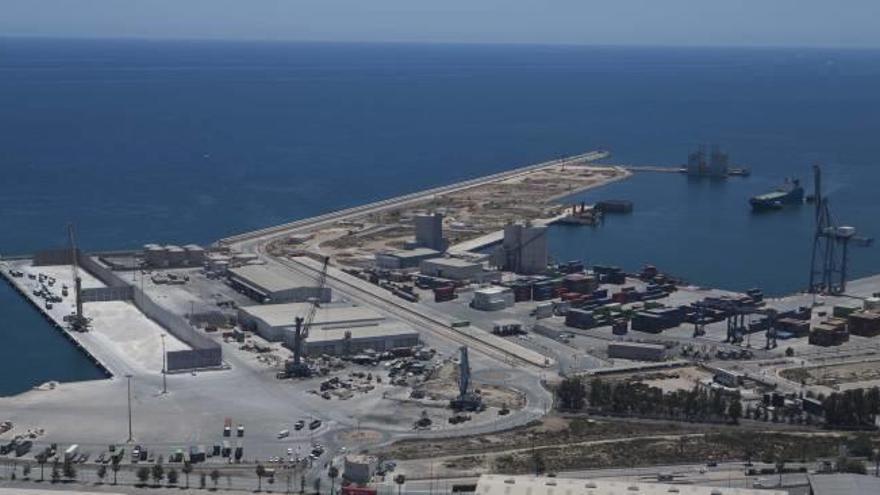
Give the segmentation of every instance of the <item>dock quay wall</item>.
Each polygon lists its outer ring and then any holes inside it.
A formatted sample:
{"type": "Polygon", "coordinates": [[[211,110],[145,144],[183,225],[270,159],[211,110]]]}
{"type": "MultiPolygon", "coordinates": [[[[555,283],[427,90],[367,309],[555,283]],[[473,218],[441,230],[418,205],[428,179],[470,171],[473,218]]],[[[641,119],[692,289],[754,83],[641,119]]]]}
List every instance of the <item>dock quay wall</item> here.
{"type": "MultiPolygon", "coordinates": [[[[73,334],[64,326],[49,315],[43,306],[36,304],[23,290],[18,284],[14,283],[7,270],[0,270],[0,278],[6,281],[9,286],[14,289],[42,315],[52,326],[55,330],[59,331],[62,336],[69,341],[81,352],[103,373],[106,378],[110,378],[114,375],[105,364],[85,348],[73,334]]],[[[29,257],[19,259],[31,259],[29,257]]]]}
{"type": "MultiPolygon", "coordinates": [[[[77,250],[77,262],[79,266],[96,277],[107,287],[84,289],[81,294],[84,302],[123,300],[129,300],[143,313],[191,348],[190,350],[171,351],[166,353],[168,371],[177,371],[204,368],[218,367],[222,365],[222,350],[220,345],[206,336],[200,334],[182,317],[169,311],[154,302],[140,289],[132,285],[110,269],[102,265],[89,256],[77,250]]],[[[72,264],[71,249],[56,249],[38,252],[34,256],[34,266],[63,265],[72,264]]]]}

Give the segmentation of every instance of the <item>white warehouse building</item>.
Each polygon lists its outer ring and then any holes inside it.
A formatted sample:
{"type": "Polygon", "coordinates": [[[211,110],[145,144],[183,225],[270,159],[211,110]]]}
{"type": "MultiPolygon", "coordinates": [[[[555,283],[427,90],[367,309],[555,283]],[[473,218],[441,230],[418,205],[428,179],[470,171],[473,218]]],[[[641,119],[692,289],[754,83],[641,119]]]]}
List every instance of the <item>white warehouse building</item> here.
{"type": "MultiPolygon", "coordinates": [[[[382,315],[374,310],[366,307],[337,304],[331,304],[318,307],[303,348],[307,355],[327,354],[332,355],[361,352],[366,349],[372,349],[378,352],[401,347],[412,347],[419,344],[419,336],[418,332],[399,323],[388,320],[382,315]]],[[[306,318],[312,304],[306,303],[286,303],[243,307],[239,309],[239,322],[242,328],[255,332],[268,341],[283,341],[288,347],[292,346],[295,333],[295,321],[297,317],[306,318]]]]}
{"type": "Polygon", "coordinates": [[[481,263],[473,262],[455,258],[434,258],[421,261],[420,266],[420,270],[421,274],[433,277],[443,278],[455,280],[471,280],[480,278],[483,271],[483,267],[481,263]]]}
{"type": "Polygon", "coordinates": [[[474,291],[474,297],[470,305],[475,309],[486,311],[496,311],[514,306],[514,294],[512,290],[508,288],[499,286],[491,286],[484,288],[478,289],[474,291]]]}
{"type": "Polygon", "coordinates": [[[254,300],[263,303],[307,302],[316,299],[323,304],[331,301],[331,288],[325,287],[320,289],[314,286],[315,282],[312,278],[299,276],[283,268],[271,269],[265,265],[247,265],[228,269],[228,278],[230,285],[254,300]]]}

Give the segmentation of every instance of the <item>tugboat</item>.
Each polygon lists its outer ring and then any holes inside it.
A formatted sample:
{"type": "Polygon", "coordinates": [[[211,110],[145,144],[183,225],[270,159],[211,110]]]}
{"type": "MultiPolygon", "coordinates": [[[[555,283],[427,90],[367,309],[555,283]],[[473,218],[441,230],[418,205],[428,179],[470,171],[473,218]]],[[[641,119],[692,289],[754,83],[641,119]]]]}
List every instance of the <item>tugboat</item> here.
{"type": "Polygon", "coordinates": [[[796,205],[804,203],[804,189],[796,178],[795,180],[786,180],[784,186],[772,192],[763,194],[750,198],[749,203],[754,211],[760,211],[777,210],[782,208],[787,205],[796,205]]]}

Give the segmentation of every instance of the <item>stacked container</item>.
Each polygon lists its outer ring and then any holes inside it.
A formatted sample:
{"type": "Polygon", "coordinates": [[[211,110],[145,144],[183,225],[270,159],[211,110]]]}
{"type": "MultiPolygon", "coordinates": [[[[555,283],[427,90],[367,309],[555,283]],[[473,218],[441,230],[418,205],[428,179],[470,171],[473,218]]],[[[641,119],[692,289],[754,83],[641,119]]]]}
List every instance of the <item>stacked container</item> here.
{"type": "Polygon", "coordinates": [[[566,320],[565,322],[566,326],[582,329],[587,329],[592,328],[595,324],[593,312],[580,309],[569,309],[566,315],[566,320]]]}
{"type": "Polygon", "coordinates": [[[452,300],[456,298],[455,289],[451,284],[447,286],[437,287],[433,289],[435,302],[443,302],[452,300]]]}

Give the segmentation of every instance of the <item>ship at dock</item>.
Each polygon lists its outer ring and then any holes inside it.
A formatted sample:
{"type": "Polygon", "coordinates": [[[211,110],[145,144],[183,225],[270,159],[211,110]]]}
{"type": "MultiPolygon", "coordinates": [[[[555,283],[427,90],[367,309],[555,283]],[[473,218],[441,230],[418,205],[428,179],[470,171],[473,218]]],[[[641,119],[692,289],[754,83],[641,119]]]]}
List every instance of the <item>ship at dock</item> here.
{"type": "Polygon", "coordinates": [[[755,196],[749,199],[749,203],[754,211],[762,211],[777,210],[789,205],[798,205],[804,203],[804,190],[797,179],[793,180],[787,180],[783,186],[771,192],[755,196]]]}

